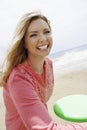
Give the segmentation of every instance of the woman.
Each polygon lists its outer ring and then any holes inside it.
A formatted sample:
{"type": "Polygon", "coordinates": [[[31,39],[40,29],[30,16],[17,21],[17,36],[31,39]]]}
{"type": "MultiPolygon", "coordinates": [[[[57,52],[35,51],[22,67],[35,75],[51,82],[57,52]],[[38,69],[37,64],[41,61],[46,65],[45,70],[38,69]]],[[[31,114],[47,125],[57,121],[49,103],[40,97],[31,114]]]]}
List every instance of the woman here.
{"type": "Polygon", "coordinates": [[[4,101],[6,108],[6,130],[87,130],[87,123],[79,124],[75,124],[63,126],[59,125],[58,124],[53,122],[53,121],[48,113],[46,102],[48,101],[52,93],[54,83],[53,74],[52,61],[46,57],[49,53],[51,49],[52,45],[52,34],[50,24],[48,19],[40,13],[38,12],[32,12],[24,15],[18,25],[15,34],[13,38],[12,47],[9,53],[8,52],[7,60],[6,69],[3,73],[2,81],[1,83],[4,87],[4,94],[3,92],[4,97],[4,101]]]}

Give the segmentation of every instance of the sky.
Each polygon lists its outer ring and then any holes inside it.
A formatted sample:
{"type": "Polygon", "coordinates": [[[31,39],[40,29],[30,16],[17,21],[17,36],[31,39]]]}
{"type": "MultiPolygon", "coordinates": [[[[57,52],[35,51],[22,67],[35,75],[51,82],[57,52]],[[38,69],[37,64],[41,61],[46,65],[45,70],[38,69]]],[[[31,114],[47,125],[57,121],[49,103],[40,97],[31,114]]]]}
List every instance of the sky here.
{"type": "Polygon", "coordinates": [[[87,44],[87,0],[13,0],[15,1],[9,0],[0,0],[0,61],[2,61],[6,54],[6,52],[8,48],[11,43],[11,40],[14,33],[14,31],[18,22],[22,15],[26,14],[25,13],[37,10],[39,10],[46,16],[47,16],[51,23],[53,39],[53,47],[51,53],[52,53],[68,49],[82,45],[87,44]]]}

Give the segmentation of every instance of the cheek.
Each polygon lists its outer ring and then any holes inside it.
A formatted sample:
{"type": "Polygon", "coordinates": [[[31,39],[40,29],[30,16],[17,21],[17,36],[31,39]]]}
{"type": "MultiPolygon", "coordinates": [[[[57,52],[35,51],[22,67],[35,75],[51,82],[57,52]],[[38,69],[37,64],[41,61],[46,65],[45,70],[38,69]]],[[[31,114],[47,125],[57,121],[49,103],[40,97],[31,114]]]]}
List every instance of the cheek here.
{"type": "Polygon", "coordinates": [[[26,40],[26,44],[25,42],[26,46],[27,49],[31,48],[31,47],[33,44],[31,40],[26,40]]]}
{"type": "Polygon", "coordinates": [[[34,40],[33,42],[29,41],[27,44],[27,50],[30,52],[34,51],[36,46],[34,40]]]}
{"type": "Polygon", "coordinates": [[[52,34],[48,36],[48,38],[52,45],[53,42],[53,39],[52,34]]]}
{"type": "Polygon", "coordinates": [[[50,43],[53,44],[53,40],[51,36],[50,41],[50,43]]]}
{"type": "Polygon", "coordinates": [[[33,46],[37,43],[38,39],[34,38],[34,39],[29,40],[29,44],[33,46]]]}

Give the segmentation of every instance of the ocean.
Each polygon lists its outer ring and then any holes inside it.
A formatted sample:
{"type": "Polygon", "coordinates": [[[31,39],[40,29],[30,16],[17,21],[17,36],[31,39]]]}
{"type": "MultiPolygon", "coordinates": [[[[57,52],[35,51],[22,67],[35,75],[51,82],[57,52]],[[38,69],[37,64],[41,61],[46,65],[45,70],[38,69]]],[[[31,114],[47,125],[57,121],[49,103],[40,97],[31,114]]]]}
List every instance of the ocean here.
{"type": "Polygon", "coordinates": [[[53,60],[54,72],[56,73],[60,73],[62,74],[77,71],[83,70],[87,69],[87,44],[81,46],[74,48],[73,48],[66,50],[54,53],[48,56],[53,60]]]}

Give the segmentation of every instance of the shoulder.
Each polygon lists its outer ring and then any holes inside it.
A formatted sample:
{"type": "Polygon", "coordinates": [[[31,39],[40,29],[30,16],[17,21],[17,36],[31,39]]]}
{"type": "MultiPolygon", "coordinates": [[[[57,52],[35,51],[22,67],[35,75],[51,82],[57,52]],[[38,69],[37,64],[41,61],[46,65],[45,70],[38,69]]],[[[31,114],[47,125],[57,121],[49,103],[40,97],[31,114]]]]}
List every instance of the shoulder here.
{"type": "Polygon", "coordinates": [[[22,65],[19,65],[13,69],[10,75],[10,76],[23,75],[26,73],[26,72],[22,65]]]}
{"type": "Polygon", "coordinates": [[[46,57],[45,60],[45,62],[49,64],[53,64],[52,58],[51,60],[49,57],[46,57]]]}
{"type": "Polygon", "coordinates": [[[23,80],[21,79],[25,80],[28,80],[32,78],[30,74],[29,76],[29,72],[28,74],[26,67],[24,65],[20,64],[18,66],[14,68],[10,74],[9,79],[8,77],[8,82],[13,82],[14,80],[18,81],[16,80],[23,80]]]}
{"type": "Polygon", "coordinates": [[[45,61],[45,65],[47,68],[51,68],[52,70],[53,66],[53,62],[52,59],[51,59],[47,57],[46,57],[45,61]]]}

